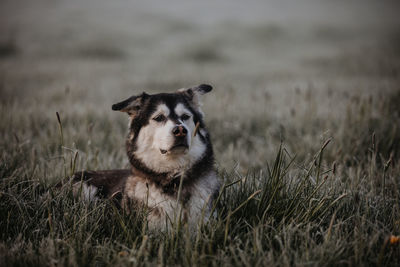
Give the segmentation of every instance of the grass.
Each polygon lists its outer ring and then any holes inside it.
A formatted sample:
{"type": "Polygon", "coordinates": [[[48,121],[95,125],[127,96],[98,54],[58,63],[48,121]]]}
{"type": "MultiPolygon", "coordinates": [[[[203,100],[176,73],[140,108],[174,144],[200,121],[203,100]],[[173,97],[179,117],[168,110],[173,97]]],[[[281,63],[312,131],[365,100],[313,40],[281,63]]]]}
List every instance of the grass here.
{"type": "MultiPolygon", "coordinates": [[[[1,241],[0,250],[2,263],[7,266],[94,265],[184,265],[247,266],[264,265],[272,266],[293,265],[399,265],[400,246],[388,244],[389,235],[400,235],[399,220],[399,158],[397,152],[400,137],[392,132],[399,126],[367,117],[349,115],[345,122],[348,136],[358,135],[357,140],[348,139],[338,140],[327,139],[313,156],[302,163],[286,149],[285,143],[277,146],[275,159],[266,163],[265,167],[244,174],[235,169],[219,171],[224,185],[215,207],[217,215],[193,234],[184,226],[161,233],[150,232],[146,229],[145,210],[140,210],[127,214],[106,201],[86,203],[73,198],[68,182],[60,189],[56,189],[47,176],[39,175],[39,159],[27,160],[34,153],[29,147],[22,144],[3,144],[0,172],[1,179],[0,212],[1,241]],[[333,146],[344,146],[338,158],[333,146]],[[371,124],[378,128],[370,130],[371,124]]],[[[58,176],[67,179],[74,170],[78,155],[75,151],[64,151],[57,161],[62,165],[58,176]]],[[[398,122],[397,98],[400,94],[396,93],[385,101],[381,115],[398,122]]],[[[362,109],[364,104],[361,100],[358,108],[362,109]]],[[[61,134],[59,142],[65,142],[61,134]]]]}
{"type": "Polygon", "coordinates": [[[11,19],[4,17],[3,38],[0,42],[0,198],[0,266],[192,266],[400,266],[400,245],[388,242],[390,236],[400,236],[400,79],[398,19],[396,3],[368,1],[332,5],[316,1],[298,1],[291,3],[294,16],[283,15],[281,6],[271,1],[251,5],[235,3],[235,13],[225,5],[215,5],[210,12],[199,12],[201,7],[171,2],[169,8],[155,10],[144,4],[133,7],[126,1],[114,1],[112,5],[100,0],[77,4],[61,0],[53,4],[39,0],[33,5],[22,5],[16,1],[4,1],[1,10],[15,16],[11,19]],[[74,170],[123,168],[129,166],[123,145],[127,129],[126,115],[111,112],[111,105],[133,94],[167,91],[201,83],[211,83],[215,89],[204,97],[205,122],[211,133],[219,177],[224,186],[215,206],[216,216],[193,233],[179,223],[164,233],[149,232],[146,227],[146,209],[138,209],[128,214],[106,200],[88,203],[73,198],[68,181],[74,170]],[[66,182],[60,190],[54,187],[61,180],[66,182]]]}

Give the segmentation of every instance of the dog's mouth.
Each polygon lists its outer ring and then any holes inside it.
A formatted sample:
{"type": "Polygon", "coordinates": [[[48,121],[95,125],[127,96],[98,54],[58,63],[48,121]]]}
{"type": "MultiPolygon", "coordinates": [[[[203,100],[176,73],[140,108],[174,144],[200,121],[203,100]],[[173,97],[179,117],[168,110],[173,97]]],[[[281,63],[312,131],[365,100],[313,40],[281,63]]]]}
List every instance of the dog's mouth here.
{"type": "Polygon", "coordinates": [[[160,148],[160,153],[163,154],[165,154],[173,152],[179,152],[183,151],[182,152],[189,148],[188,144],[184,143],[180,143],[180,144],[173,145],[172,147],[167,150],[161,149],[160,148]]]}

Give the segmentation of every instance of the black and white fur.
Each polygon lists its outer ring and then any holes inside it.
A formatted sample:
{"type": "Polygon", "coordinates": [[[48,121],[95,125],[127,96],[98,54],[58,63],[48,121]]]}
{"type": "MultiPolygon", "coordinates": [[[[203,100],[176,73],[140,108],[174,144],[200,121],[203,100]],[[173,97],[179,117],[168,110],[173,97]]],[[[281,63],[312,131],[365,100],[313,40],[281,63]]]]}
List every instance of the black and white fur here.
{"type": "Polygon", "coordinates": [[[202,219],[208,220],[212,201],[219,192],[219,183],[214,166],[214,158],[210,137],[204,124],[199,98],[213,89],[208,85],[200,85],[189,89],[182,89],[175,93],[164,93],[151,95],[144,93],[140,95],[131,97],[112,106],[112,109],[125,112],[130,116],[129,132],[126,142],[127,153],[131,166],[131,170],[86,171],[75,174],[75,180],[83,180],[84,184],[78,184],[87,198],[94,198],[100,195],[111,198],[119,195],[121,204],[124,208],[129,210],[134,205],[147,205],[149,211],[148,220],[150,227],[162,229],[179,217],[194,227],[202,219]]]}

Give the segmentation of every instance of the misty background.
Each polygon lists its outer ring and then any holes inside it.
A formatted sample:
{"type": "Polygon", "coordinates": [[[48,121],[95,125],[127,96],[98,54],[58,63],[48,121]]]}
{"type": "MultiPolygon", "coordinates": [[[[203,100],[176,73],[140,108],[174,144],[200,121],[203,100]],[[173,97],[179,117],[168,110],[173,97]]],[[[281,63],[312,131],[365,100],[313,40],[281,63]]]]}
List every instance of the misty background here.
{"type": "Polygon", "coordinates": [[[218,163],[224,167],[230,167],[240,163],[244,168],[262,166],[275,152],[281,140],[287,143],[288,148],[306,158],[310,150],[315,149],[328,137],[341,134],[341,122],[349,111],[349,102],[365,97],[377,98],[399,88],[400,52],[400,21],[398,1],[330,1],[326,0],[212,1],[190,2],[186,1],[70,0],[39,0],[33,1],[1,0],[0,8],[0,83],[2,134],[5,140],[8,132],[35,144],[47,144],[52,136],[57,136],[55,112],[60,112],[72,148],[85,151],[90,141],[105,159],[102,165],[121,166],[120,162],[108,163],[111,151],[116,150],[125,164],[123,138],[126,131],[126,117],[111,111],[111,105],[130,96],[145,91],[150,93],[170,91],[203,83],[214,85],[214,91],[204,98],[206,119],[213,137],[218,163]],[[113,137],[109,148],[105,145],[113,137]]]}

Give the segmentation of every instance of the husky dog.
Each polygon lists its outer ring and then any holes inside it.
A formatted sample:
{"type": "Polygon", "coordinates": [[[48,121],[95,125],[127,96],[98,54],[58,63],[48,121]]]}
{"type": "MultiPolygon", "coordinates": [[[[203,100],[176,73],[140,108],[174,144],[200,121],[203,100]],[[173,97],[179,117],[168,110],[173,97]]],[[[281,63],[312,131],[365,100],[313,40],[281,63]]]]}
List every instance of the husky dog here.
{"type": "Polygon", "coordinates": [[[112,106],[113,110],[125,112],[130,116],[129,132],[126,142],[127,153],[132,169],[121,170],[89,171],[78,172],[74,176],[75,181],[83,181],[83,184],[78,183],[86,197],[93,198],[100,196],[111,198],[117,198],[123,208],[128,210],[134,205],[146,205],[148,209],[148,223],[153,228],[164,228],[179,217],[193,226],[202,219],[206,220],[210,215],[212,201],[218,193],[220,185],[214,167],[214,157],[210,138],[203,121],[204,114],[201,109],[200,97],[212,90],[212,86],[203,84],[189,89],[182,89],[175,93],[163,93],[150,95],[145,93],[131,97],[112,106]]]}

